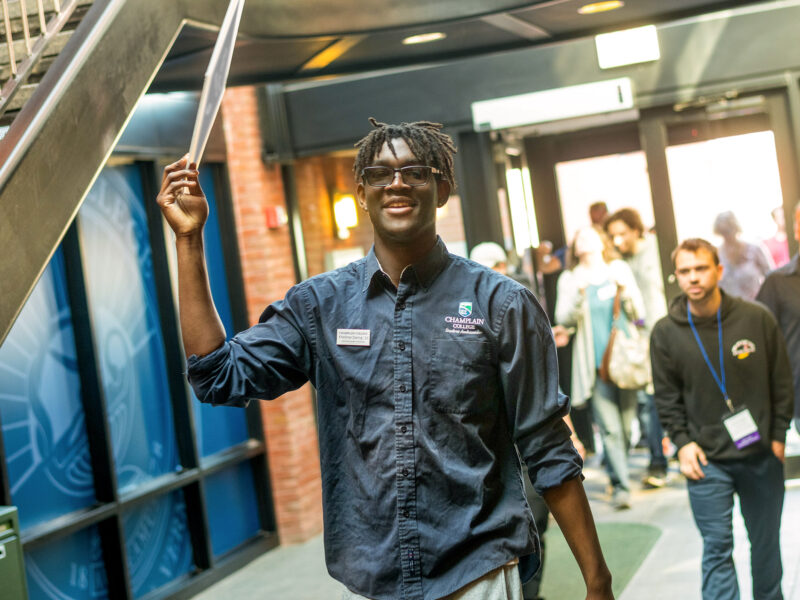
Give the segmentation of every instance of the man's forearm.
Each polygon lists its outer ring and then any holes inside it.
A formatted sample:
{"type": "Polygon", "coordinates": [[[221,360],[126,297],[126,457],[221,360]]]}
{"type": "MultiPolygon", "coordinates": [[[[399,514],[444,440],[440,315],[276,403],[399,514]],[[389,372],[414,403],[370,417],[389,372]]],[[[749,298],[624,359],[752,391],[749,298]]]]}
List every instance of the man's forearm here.
{"type": "Polygon", "coordinates": [[[543,497],[556,520],[578,564],[587,587],[587,598],[608,599],[613,597],[611,589],[611,575],[603,556],[589,504],[582,483],[578,477],[544,492],[543,497]]]}
{"type": "Polygon", "coordinates": [[[202,232],[188,236],[176,237],[178,272],[179,314],[185,353],[187,357],[193,355],[203,356],[218,348],[225,341],[225,332],[213,302],[209,284],[204,252],[202,232]]]}

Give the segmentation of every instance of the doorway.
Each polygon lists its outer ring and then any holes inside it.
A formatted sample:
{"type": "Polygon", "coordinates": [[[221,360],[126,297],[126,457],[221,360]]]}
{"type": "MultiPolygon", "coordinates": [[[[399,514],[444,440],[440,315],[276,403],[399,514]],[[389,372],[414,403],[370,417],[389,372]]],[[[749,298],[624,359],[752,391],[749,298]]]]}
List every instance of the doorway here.
{"type": "MultiPolygon", "coordinates": [[[[768,92],[738,98],[642,110],[640,121],[554,135],[523,137],[524,154],[530,173],[539,238],[551,241],[556,248],[567,246],[578,228],[589,224],[588,205],[605,200],[610,212],[628,205],[640,212],[645,228],[653,227],[657,236],[667,299],[679,292],[673,278],[670,254],[679,241],[688,237],[702,237],[718,245],[722,239],[714,233],[714,221],[720,213],[732,212],[741,227],[741,238],[761,248],[771,267],[798,250],[791,232],[793,209],[799,195],[786,95],[768,92]]],[[[800,439],[787,448],[787,470],[800,476],[800,439]]],[[[555,282],[545,288],[548,307],[555,304],[555,282]]],[[[561,362],[568,362],[569,356],[560,352],[561,362]]]]}

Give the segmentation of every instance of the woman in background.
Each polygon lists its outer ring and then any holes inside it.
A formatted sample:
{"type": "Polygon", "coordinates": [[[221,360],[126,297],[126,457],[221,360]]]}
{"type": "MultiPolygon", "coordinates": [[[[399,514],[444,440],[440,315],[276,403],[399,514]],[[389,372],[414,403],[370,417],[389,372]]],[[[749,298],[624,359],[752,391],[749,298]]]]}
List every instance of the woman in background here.
{"type": "Polygon", "coordinates": [[[595,422],[599,428],[605,456],[604,461],[612,489],[611,504],[618,510],[630,508],[630,483],[627,460],[632,422],[636,416],[637,394],[636,390],[622,390],[611,382],[602,380],[598,374],[612,329],[614,300],[619,287],[623,308],[622,313],[632,322],[645,313],[642,298],[630,268],[626,263],[614,257],[613,248],[604,233],[593,227],[588,227],[577,232],[572,247],[572,268],[563,272],[558,280],[555,319],[558,324],[575,329],[572,351],[571,393],[573,406],[581,406],[590,401],[595,422]]]}
{"type": "Polygon", "coordinates": [[[742,230],[738,221],[733,212],[725,211],[716,216],[713,226],[714,233],[722,237],[723,241],[718,250],[720,262],[723,266],[723,274],[718,286],[727,293],[750,301],[754,300],[766,275],[773,267],[771,260],[762,247],[742,241],[739,237],[742,230]]]}

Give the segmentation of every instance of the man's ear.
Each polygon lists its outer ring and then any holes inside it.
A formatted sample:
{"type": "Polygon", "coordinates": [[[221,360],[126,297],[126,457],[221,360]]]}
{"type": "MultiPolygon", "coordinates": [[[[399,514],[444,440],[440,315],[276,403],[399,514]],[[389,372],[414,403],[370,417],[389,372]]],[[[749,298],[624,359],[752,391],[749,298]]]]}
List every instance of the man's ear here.
{"type": "Polygon", "coordinates": [[[363,182],[359,182],[356,189],[356,195],[359,206],[365,211],[368,211],[367,206],[365,194],[365,188],[363,182]]]}
{"type": "Polygon", "coordinates": [[[443,179],[439,179],[437,182],[437,206],[440,207],[444,206],[447,202],[449,198],[451,190],[450,184],[447,180],[443,179]]]}

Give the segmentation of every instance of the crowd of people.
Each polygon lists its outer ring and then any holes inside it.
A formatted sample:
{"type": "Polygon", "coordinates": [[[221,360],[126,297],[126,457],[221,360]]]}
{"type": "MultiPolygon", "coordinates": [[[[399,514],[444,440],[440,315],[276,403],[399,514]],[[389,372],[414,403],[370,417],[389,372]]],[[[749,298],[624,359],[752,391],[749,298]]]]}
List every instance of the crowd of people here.
{"type": "MultiPolygon", "coordinates": [[[[777,537],[782,499],[784,442],[792,411],[794,389],[783,334],[793,349],[800,343],[797,256],[782,270],[768,275],[758,295],[771,310],[723,290],[726,270],[742,255],[734,231],[729,251],[698,239],[682,241],[671,258],[682,293],[666,306],[657,248],[635,211],[627,208],[607,216],[599,203],[591,208],[592,223],[579,230],[567,253],[536,252],[537,271],[527,278],[507,271],[505,250],[488,246],[474,248],[472,261],[450,254],[436,232],[436,213],[454,189],[453,142],[435,122],[387,124],[370,119],[373,129],[359,143],[354,166],[358,203],[372,222],[375,243],[366,258],[298,284],[265,310],[258,323],[227,341],[210,293],[203,249],[203,231],[208,209],[195,166],[186,157],[165,169],[158,201],[176,239],[181,327],[190,383],[200,401],[244,407],[251,399],[272,399],[309,381],[317,388],[326,560],[330,574],[344,585],[342,599],[483,600],[536,598],[543,555],[539,537],[551,512],[580,567],[589,600],[613,599],[611,581],[581,479],[583,449],[570,418],[570,403],[558,384],[567,384],[573,407],[592,414],[600,437],[613,505],[621,511],[631,505],[628,455],[636,415],[652,457],[646,483],[657,488],[668,476],[663,438],[674,444],[703,542],[703,598],[719,600],[738,598],[729,517],[737,492],[752,544],[755,598],[780,600],[781,563],[777,537]],[[554,277],[559,270],[553,325],[531,289],[542,272],[554,277]],[[632,355],[649,339],[653,375],[631,381],[648,356],[625,368],[624,357],[632,355]],[[572,376],[560,382],[556,347],[571,344],[572,376]]],[[[795,388],[799,376],[795,351],[795,388]]]]}
{"type": "MultiPolygon", "coordinates": [[[[687,482],[691,508],[704,544],[702,571],[703,599],[738,598],[738,586],[732,558],[733,544],[730,515],[737,494],[751,543],[754,598],[781,598],[780,523],[784,491],[783,468],[786,432],[793,414],[800,432],[800,269],[797,256],[790,260],[785,235],[762,245],[740,240],[741,228],[733,212],[725,211],[717,216],[712,229],[722,240],[718,248],[702,238],[683,240],[672,255],[674,273],[681,292],[667,307],[657,242],[635,209],[624,208],[609,215],[602,201],[591,205],[586,226],[577,231],[567,252],[567,261],[558,277],[554,314],[556,327],[572,332],[570,393],[573,411],[588,405],[593,424],[588,432],[598,432],[602,447],[602,461],[609,478],[610,503],[619,511],[630,507],[629,453],[635,421],[649,453],[649,467],[642,483],[649,488],[660,488],[668,481],[668,452],[673,451],[687,482]],[[644,340],[650,340],[652,381],[634,388],[609,378],[603,367],[613,342],[613,329],[638,327],[644,340]],[[622,307],[619,316],[613,313],[615,301],[622,307]]],[[[794,237],[800,242],[800,204],[794,214],[794,237]]],[[[773,213],[777,225],[784,222],[773,213]]]]}

